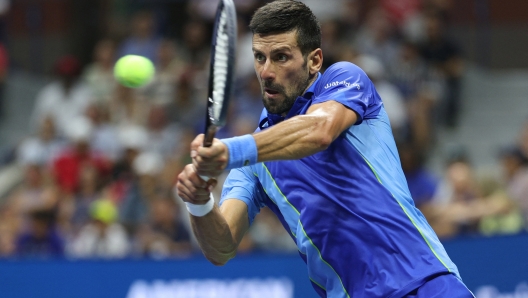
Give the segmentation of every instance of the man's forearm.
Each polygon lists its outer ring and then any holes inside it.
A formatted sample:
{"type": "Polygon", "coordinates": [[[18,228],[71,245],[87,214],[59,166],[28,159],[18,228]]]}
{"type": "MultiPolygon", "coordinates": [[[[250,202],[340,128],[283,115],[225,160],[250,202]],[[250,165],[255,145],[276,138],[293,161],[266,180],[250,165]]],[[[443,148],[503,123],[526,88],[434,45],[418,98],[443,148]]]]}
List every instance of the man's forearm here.
{"type": "Polygon", "coordinates": [[[211,212],[202,217],[196,217],[191,215],[191,222],[194,234],[206,258],[215,265],[223,265],[236,255],[237,243],[234,238],[227,222],[216,205],[211,212]]]}
{"type": "Polygon", "coordinates": [[[258,149],[258,162],[274,160],[297,159],[305,157],[326,149],[333,140],[332,136],[320,133],[322,131],[321,127],[327,125],[328,118],[324,117],[311,115],[302,115],[278,124],[266,130],[254,134],[255,139],[258,149]]]}
{"type": "Polygon", "coordinates": [[[280,123],[253,135],[258,149],[258,161],[284,160],[299,159],[316,153],[326,149],[344,130],[356,123],[358,117],[355,112],[334,101],[330,101],[323,103],[314,105],[310,107],[307,114],[294,117],[280,123]]]}

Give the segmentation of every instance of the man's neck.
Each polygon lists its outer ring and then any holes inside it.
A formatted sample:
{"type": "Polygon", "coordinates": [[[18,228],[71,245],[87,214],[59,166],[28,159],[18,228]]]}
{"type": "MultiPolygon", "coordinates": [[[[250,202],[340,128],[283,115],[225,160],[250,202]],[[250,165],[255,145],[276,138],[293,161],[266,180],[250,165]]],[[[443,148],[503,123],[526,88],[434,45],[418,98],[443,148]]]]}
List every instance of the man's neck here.
{"type": "Polygon", "coordinates": [[[305,90],[304,90],[300,96],[304,95],[307,91],[312,85],[316,80],[318,77],[319,73],[317,73],[312,77],[314,78],[311,78],[309,83],[305,90]]]}

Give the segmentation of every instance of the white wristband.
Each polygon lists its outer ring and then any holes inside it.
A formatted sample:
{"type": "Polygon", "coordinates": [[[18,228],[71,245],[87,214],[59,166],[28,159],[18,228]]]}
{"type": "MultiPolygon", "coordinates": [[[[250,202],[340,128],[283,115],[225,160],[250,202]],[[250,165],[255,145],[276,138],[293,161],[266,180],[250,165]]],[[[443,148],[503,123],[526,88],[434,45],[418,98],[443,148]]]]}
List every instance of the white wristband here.
{"type": "Polygon", "coordinates": [[[194,204],[187,202],[185,202],[188,212],[194,216],[199,217],[205,216],[207,214],[213,209],[215,202],[214,198],[212,193],[211,192],[209,201],[205,204],[200,205],[194,204]]]}

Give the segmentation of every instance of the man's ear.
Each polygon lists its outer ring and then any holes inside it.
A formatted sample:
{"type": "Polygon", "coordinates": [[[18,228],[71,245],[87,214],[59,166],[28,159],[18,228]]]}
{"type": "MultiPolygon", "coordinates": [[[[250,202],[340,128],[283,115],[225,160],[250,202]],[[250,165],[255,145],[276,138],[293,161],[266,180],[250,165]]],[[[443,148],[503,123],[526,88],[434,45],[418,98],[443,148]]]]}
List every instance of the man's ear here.
{"type": "Polygon", "coordinates": [[[307,61],[309,71],[311,75],[314,75],[319,72],[322,67],[323,59],[322,49],[318,48],[308,54],[307,61]]]}

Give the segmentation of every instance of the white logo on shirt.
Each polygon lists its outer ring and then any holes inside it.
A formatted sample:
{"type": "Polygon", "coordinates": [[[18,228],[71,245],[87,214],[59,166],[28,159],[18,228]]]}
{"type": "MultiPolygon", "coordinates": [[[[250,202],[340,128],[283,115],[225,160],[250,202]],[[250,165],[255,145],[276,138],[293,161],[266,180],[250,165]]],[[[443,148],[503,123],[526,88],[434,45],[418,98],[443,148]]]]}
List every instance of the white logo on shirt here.
{"type": "Polygon", "coordinates": [[[356,87],[358,91],[360,89],[360,85],[357,83],[349,83],[348,81],[344,80],[342,81],[337,81],[329,83],[327,83],[324,87],[324,89],[327,89],[331,87],[335,87],[340,85],[344,85],[346,87],[356,87]]]}

